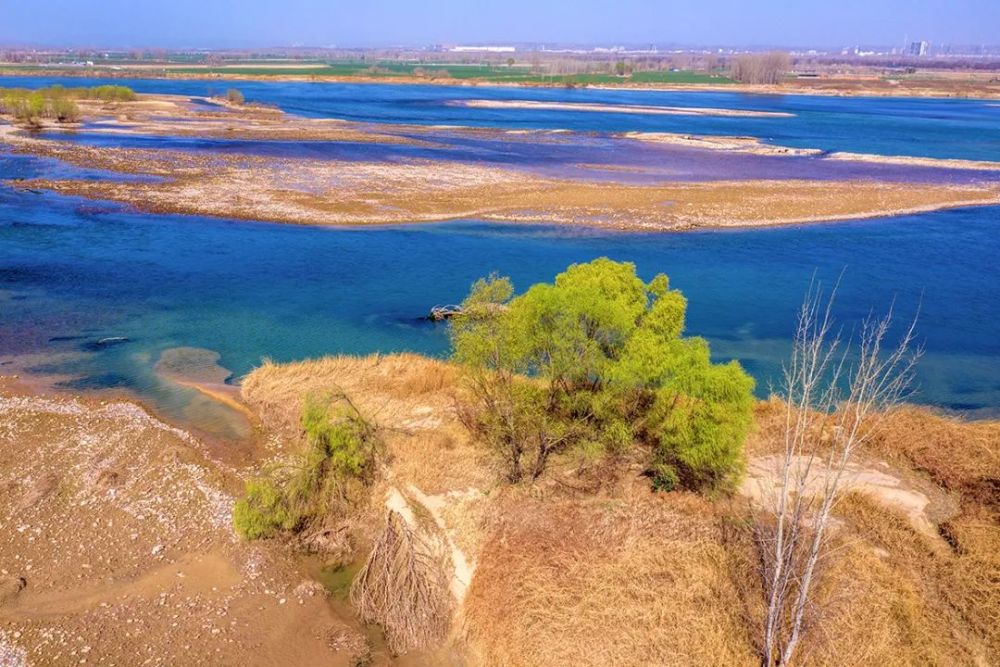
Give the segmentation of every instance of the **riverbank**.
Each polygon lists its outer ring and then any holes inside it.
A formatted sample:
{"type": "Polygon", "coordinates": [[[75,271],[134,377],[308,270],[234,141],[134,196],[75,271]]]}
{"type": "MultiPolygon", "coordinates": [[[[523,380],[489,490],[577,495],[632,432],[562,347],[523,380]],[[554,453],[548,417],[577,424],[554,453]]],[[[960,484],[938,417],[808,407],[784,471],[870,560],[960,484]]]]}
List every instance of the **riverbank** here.
{"type": "Polygon", "coordinates": [[[351,647],[365,646],[358,624],[336,615],[321,587],[306,576],[279,545],[249,544],[236,540],[231,527],[232,494],[239,492],[246,470],[218,462],[201,441],[184,431],[155,419],[136,403],[62,394],[38,395],[8,376],[0,378],[0,525],[0,656],[5,667],[35,664],[253,664],[354,665],[351,647]]]}
{"type": "Polygon", "coordinates": [[[955,76],[919,78],[910,76],[890,77],[858,77],[842,76],[798,78],[776,85],[725,83],[659,83],[633,82],[623,77],[621,82],[596,84],[575,83],[572,76],[552,78],[548,81],[514,82],[501,79],[455,78],[436,76],[432,70],[424,76],[396,75],[391,76],[308,74],[289,74],[278,68],[266,74],[211,72],[177,72],[163,67],[123,66],[115,69],[3,67],[0,63],[0,76],[65,76],[82,78],[154,78],[235,82],[252,81],[369,84],[442,85],[466,87],[539,88],[574,88],[604,90],[733,92],[764,95],[805,95],[851,97],[892,97],[1000,99],[1000,86],[995,77],[955,76]]]}
{"type": "MultiPolygon", "coordinates": [[[[511,487],[502,480],[501,464],[463,428],[453,407],[463,385],[450,364],[406,354],[327,358],[283,365],[265,364],[243,380],[241,401],[259,417],[269,444],[253,465],[236,469],[218,463],[186,432],[154,419],[134,403],[28,393],[8,377],[0,381],[0,444],[9,455],[0,460],[0,512],[11,530],[0,533],[0,655],[31,663],[266,664],[356,664],[375,647],[310,575],[300,570],[293,546],[278,540],[240,542],[229,529],[230,510],[243,479],[281,463],[301,445],[301,410],[308,396],[343,391],[385,437],[384,468],[362,511],[312,545],[318,562],[363,559],[388,510],[412,517],[414,531],[449,545],[448,569],[453,599],[452,623],[441,647],[394,662],[376,650],[374,665],[596,665],[683,662],[688,665],[759,664],[753,639],[759,613],[752,544],[733,529],[745,519],[747,501],[774,483],[768,460],[780,445],[781,406],[761,401],[755,411],[756,430],[747,445],[749,473],[740,496],[712,500],[686,492],[651,494],[639,462],[625,458],[600,465],[581,453],[561,454],[550,463],[551,474],[530,487],[511,487]]],[[[998,599],[991,583],[1000,572],[996,503],[989,480],[1000,473],[1000,422],[950,420],[925,409],[907,408],[894,415],[853,472],[849,496],[838,506],[837,557],[821,586],[824,631],[803,638],[815,664],[913,659],[960,665],[987,664],[1000,653],[1000,637],[989,616],[998,599]]]]}

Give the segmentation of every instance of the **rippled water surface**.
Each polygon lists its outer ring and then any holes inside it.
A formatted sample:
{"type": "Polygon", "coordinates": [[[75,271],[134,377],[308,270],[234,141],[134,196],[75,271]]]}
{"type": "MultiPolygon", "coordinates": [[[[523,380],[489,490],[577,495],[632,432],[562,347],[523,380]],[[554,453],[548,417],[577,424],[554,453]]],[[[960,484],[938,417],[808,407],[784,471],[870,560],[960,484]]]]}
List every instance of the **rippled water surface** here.
{"type": "Polygon", "coordinates": [[[997,208],[976,208],[873,221],[755,230],[669,234],[622,234],[576,229],[466,222],[371,229],[324,229],[188,217],[137,214],[64,197],[0,189],[0,356],[35,352],[72,354],[41,371],[69,374],[78,387],[123,386],[155,394],[153,367],[165,349],[187,346],[219,351],[222,366],[242,375],[266,356],[283,361],[323,354],[407,350],[443,355],[447,349],[446,330],[421,320],[432,304],[460,300],[473,280],[493,270],[511,275],[519,287],[550,278],[569,264],[604,255],[634,262],[646,278],[663,270],[690,299],[688,332],[709,337],[718,358],[738,357],[759,379],[763,393],[787,351],[796,307],[814,271],[830,282],[846,267],[837,310],[846,323],[894,300],[905,317],[921,304],[920,331],[928,352],[921,366],[919,400],[961,409],[1000,407],[1000,307],[996,263],[1000,253],[1000,218],[997,208]],[[127,343],[96,345],[108,337],[127,337],[127,343]]]}

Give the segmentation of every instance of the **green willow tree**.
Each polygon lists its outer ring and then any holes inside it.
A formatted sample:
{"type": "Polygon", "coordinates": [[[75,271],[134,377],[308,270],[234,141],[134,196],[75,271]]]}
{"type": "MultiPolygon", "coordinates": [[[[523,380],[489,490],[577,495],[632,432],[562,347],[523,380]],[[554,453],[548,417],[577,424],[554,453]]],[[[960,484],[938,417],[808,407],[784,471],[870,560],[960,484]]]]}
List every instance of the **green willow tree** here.
{"type": "Polygon", "coordinates": [[[476,282],[450,327],[454,357],[466,370],[471,398],[462,408],[463,423],[503,454],[511,482],[539,478],[551,456],[576,445],[599,447],[612,456],[642,446],[649,452],[649,464],[656,488],[670,490],[679,484],[689,488],[712,489],[728,487],[742,472],[744,442],[752,423],[753,381],[736,362],[713,365],[705,339],[683,336],[687,301],[679,291],[669,289],[667,276],[660,274],[647,284],[637,277],[634,265],[602,258],[586,264],[572,265],[551,284],[537,284],[516,298],[510,279],[494,276],[476,282]]]}

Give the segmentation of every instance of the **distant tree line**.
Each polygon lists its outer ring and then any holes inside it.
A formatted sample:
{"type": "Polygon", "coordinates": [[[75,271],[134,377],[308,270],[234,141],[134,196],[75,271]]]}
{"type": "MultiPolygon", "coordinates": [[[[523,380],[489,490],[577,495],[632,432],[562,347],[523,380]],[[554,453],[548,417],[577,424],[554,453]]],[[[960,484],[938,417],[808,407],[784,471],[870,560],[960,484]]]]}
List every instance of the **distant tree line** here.
{"type": "Polygon", "coordinates": [[[754,84],[776,84],[781,82],[789,71],[791,63],[789,55],[783,52],[771,52],[760,54],[748,54],[739,56],[732,60],[730,66],[730,78],[741,83],[754,84]]]}

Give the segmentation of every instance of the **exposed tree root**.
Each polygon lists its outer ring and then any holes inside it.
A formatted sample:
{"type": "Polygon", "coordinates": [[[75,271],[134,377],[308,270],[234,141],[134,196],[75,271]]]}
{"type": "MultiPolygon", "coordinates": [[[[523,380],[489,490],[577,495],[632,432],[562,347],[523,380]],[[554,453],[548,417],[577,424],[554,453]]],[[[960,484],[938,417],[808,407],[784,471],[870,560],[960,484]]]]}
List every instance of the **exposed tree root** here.
{"type": "Polygon", "coordinates": [[[435,645],[446,636],[450,622],[452,598],[449,589],[449,579],[445,553],[439,544],[422,536],[410,526],[400,513],[390,509],[384,531],[376,541],[365,565],[355,578],[351,591],[351,601],[361,618],[367,622],[379,623],[384,630],[389,648],[396,654],[435,645]]]}

